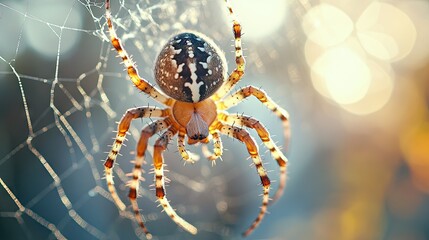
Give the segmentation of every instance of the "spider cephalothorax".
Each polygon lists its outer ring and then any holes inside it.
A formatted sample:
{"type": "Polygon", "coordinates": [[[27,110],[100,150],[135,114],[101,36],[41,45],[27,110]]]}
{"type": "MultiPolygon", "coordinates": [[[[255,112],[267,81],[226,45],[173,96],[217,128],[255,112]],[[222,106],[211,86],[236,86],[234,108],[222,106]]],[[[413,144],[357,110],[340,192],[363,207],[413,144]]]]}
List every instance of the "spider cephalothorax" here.
{"type": "Polygon", "coordinates": [[[174,119],[183,127],[186,128],[186,132],[189,138],[188,143],[193,144],[199,142],[207,142],[206,139],[209,135],[209,126],[213,123],[217,116],[216,110],[216,106],[213,100],[209,99],[200,102],[194,103],[190,103],[177,101],[172,107],[174,119]]]}
{"type": "Polygon", "coordinates": [[[222,156],[223,150],[220,135],[226,135],[234,138],[244,143],[260,178],[263,192],[262,197],[262,204],[258,215],[244,235],[248,235],[258,226],[265,214],[270,201],[269,194],[271,184],[259,154],[258,146],[253,138],[245,128],[255,130],[257,134],[278,164],[280,171],[280,181],[279,186],[274,196],[273,202],[281,196],[286,182],[287,159],[272,140],[268,131],[263,124],[256,119],[242,114],[229,114],[226,110],[236,105],[246,98],[251,96],[255,97],[265,106],[279,117],[283,124],[285,137],[289,135],[288,113],[273,101],[269,97],[263,90],[250,86],[244,87],[233,93],[229,92],[244,75],[245,65],[241,44],[241,26],[236,18],[228,0],[225,0],[228,9],[233,21],[233,28],[235,43],[235,60],[236,68],[227,76],[225,58],[222,51],[207,37],[199,33],[193,32],[187,32],[179,34],[170,39],[161,51],[156,62],[155,71],[155,78],[163,93],[139,75],[137,70],[118,37],[112,23],[110,8],[110,1],[106,0],[106,17],[111,43],[122,59],[131,80],[136,87],[166,108],[150,107],[140,107],[128,109],[120,121],[115,140],[104,164],[107,184],[113,200],[122,212],[127,208],[118,195],[113,180],[113,166],[130,126],[132,120],[138,118],[159,118],[143,128],[137,145],[134,169],[131,174],[132,178],[128,184],[130,190],[128,195],[137,221],[147,238],[152,237],[145,225],[138,206],[137,198],[141,176],[141,167],[144,163],[149,138],[157,134],[161,135],[155,143],[152,160],[154,165],[156,195],[160,204],[171,219],[185,230],[193,234],[197,234],[197,229],[178,215],[167,199],[165,190],[163,153],[174,136],[177,135],[177,144],[179,152],[183,160],[189,162],[194,162],[185,147],[185,139],[188,138],[188,144],[201,143],[206,144],[213,141],[214,145],[213,154],[203,147],[203,154],[214,164],[216,159],[222,156]]]}

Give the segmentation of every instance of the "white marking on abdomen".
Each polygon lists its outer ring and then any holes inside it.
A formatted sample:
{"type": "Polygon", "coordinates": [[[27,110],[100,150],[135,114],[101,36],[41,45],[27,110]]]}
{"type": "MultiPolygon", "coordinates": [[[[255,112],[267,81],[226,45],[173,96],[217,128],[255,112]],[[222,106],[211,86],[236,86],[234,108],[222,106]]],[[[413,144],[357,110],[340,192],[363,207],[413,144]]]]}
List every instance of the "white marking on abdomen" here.
{"type": "Polygon", "coordinates": [[[183,69],[183,66],[186,64],[184,63],[180,64],[177,68],[177,73],[181,73],[183,69]]]}
{"type": "Polygon", "coordinates": [[[201,85],[204,85],[204,82],[202,81],[198,83],[197,82],[198,77],[196,73],[197,70],[196,65],[195,63],[189,63],[189,67],[191,74],[190,78],[191,76],[192,83],[186,82],[185,82],[184,86],[189,88],[191,90],[192,98],[193,102],[198,102],[200,98],[199,89],[201,85]]]}
{"type": "Polygon", "coordinates": [[[199,62],[205,70],[206,69],[208,68],[208,64],[205,62],[199,62]]]}
{"type": "Polygon", "coordinates": [[[177,67],[177,70],[174,76],[175,79],[178,79],[179,77],[179,73],[181,73],[183,69],[183,66],[186,64],[183,63],[181,64],[177,67]]]}

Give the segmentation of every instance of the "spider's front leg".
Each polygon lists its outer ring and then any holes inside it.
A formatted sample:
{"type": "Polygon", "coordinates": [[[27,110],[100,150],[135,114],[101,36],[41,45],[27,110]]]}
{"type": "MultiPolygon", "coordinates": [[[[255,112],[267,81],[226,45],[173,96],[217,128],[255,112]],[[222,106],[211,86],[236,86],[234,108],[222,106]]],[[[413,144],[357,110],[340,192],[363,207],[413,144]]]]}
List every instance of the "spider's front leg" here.
{"type": "Polygon", "coordinates": [[[118,53],[122,60],[124,64],[128,74],[131,80],[137,88],[144,92],[160,103],[161,103],[170,107],[173,103],[175,101],[169,98],[157,89],[145,79],[140,76],[137,69],[134,64],[130,56],[129,56],[117,34],[115,29],[112,23],[110,7],[110,0],[106,0],[105,4],[107,24],[111,42],[113,46],[118,53]]]}
{"type": "Polygon", "coordinates": [[[245,59],[243,55],[241,40],[241,34],[242,36],[241,29],[242,31],[241,25],[235,15],[229,1],[225,0],[226,5],[229,11],[233,23],[233,27],[235,50],[235,57],[236,67],[233,71],[229,76],[226,82],[222,86],[211,98],[216,101],[223,98],[242,77],[244,75],[245,65],[245,59]]]}
{"type": "Polygon", "coordinates": [[[176,212],[171,206],[166,196],[164,174],[164,164],[163,153],[172,137],[177,133],[177,130],[172,127],[164,133],[156,142],[154,148],[153,162],[155,175],[155,179],[156,195],[160,203],[164,210],[167,214],[174,222],[185,230],[194,235],[197,233],[197,229],[192,225],[179,216],[176,212]]]}
{"type": "Polygon", "coordinates": [[[280,198],[283,193],[284,189],[286,185],[287,175],[287,166],[288,160],[278,147],[272,140],[268,131],[262,123],[256,119],[249,116],[236,114],[231,115],[224,113],[220,113],[218,118],[223,122],[232,125],[246,126],[247,127],[255,130],[261,140],[271,153],[272,156],[276,161],[280,168],[280,182],[277,190],[270,204],[274,203],[280,198]]]}
{"type": "Polygon", "coordinates": [[[245,144],[255,166],[257,172],[260,177],[263,189],[263,194],[262,205],[259,213],[257,217],[253,222],[249,228],[242,234],[247,237],[259,225],[265,215],[269,201],[270,180],[269,179],[260,157],[257,144],[254,139],[250,136],[248,132],[244,129],[229,125],[225,124],[220,124],[219,129],[221,133],[237,139],[245,144]]]}
{"type": "Polygon", "coordinates": [[[168,109],[159,109],[155,107],[139,107],[137,108],[128,109],[120,121],[118,125],[117,135],[110,151],[107,158],[104,163],[105,169],[105,176],[108,188],[114,202],[117,207],[122,211],[124,211],[126,207],[122,201],[117,194],[113,179],[113,169],[115,161],[123,143],[125,140],[126,133],[128,132],[130,126],[131,120],[138,118],[157,117],[164,117],[168,115],[168,109]]]}

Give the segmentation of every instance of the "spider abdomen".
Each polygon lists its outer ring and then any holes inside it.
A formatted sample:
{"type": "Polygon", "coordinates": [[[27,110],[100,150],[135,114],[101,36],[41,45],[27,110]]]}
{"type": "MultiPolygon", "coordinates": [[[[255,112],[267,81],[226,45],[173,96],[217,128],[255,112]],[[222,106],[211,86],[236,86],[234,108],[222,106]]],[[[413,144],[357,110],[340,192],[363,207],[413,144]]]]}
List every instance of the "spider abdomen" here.
{"type": "Polygon", "coordinates": [[[211,96],[222,85],[226,75],[226,62],[223,54],[216,45],[207,37],[199,33],[191,32],[193,33],[185,32],[177,35],[170,39],[161,51],[157,59],[155,67],[155,79],[162,90],[171,97],[179,101],[188,102],[199,102],[211,96]]]}

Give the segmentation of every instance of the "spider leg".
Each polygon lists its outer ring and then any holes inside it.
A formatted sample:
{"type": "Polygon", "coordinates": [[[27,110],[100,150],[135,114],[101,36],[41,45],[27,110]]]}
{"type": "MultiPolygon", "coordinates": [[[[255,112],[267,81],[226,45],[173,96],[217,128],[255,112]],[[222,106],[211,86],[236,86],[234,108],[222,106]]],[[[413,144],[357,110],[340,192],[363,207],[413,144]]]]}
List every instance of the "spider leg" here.
{"type": "Polygon", "coordinates": [[[241,128],[225,124],[220,124],[219,129],[221,133],[237,139],[245,144],[255,166],[261,181],[263,189],[263,194],[262,205],[259,213],[257,217],[253,222],[249,228],[242,234],[247,237],[259,225],[263,218],[267,210],[267,206],[269,202],[270,181],[264,168],[258,151],[258,147],[255,141],[249,134],[246,130],[241,128]]]}
{"type": "Polygon", "coordinates": [[[116,137],[111,149],[106,160],[104,164],[105,168],[105,176],[108,188],[114,202],[118,208],[122,211],[124,211],[126,207],[122,201],[117,194],[114,184],[112,171],[114,166],[115,161],[123,143],[125,139],[126,134],[130,126],[131,120],[138,118],[149,117],[163,117],[167,116],[168,112],[166,109],[159,109],[155,107],[139,107],[137,108],[132,108],[127,110],[120,121],[118,125],[118,129],[116,137]]]}
{"type": "Polygon", "coordinates": [[[180,129],[178,133],[177,145],[179,153],[181,154],[181,156],[185,163],[192,163],[192,164],[199,160],[199,156],[198,156],[195,154],[188,151],[185,147],[185,142],[186,130],[184,129],[180,129]]]}
{"type": "Polygon", "coordinates": [[[177,129],[170,128],[157,140],[154,146],[153,165],[154,165],[155,179],[156,195],[160,203],[164,210],[167,214],[174,222],[185,230],[192,234],[197,234],[197,229],[192,225],[179,216],[176,212],[171,206],[166,196],[165,186],[164,181],[164,161],[162,153],[163,153],[172,137],[177,133],[177,129]]]}
{"type": "Polygon", "coordinates": [[[105,6],[106,10],[106,15],[108,30],[110,37],[111,43],[122,59],[128,74],[131,80],[137,88],[144,92],[160,103],[169,106],[173,104],[174,100],[173,100],[162,93],[139,75],[137,70],[132,60],[124,48],[122,42],[118,37],[115,29],[112,24],[110,6],[110,0],[106,0],[105,6]]]}
{"type": "Polygon", "coordinates": [[[216,163],[215,159],[216,160],[222,156],[223,152],[223,145],[220,137],[219,130],[215,130],[211,135],[214,143],[214,147],[213,152],[210,152],[207,147],[207,145],[203,145],[202,151],[204,155],[208,160],[212,161],[212,165],[215,165],[216,163]]]}
{"type": "Polygon", "coordinates": [[[281,151],[277,145],[273,142],[267,129],[261,122],[254,118],[244,115],[229,115],[224,113],[220,113],[219,118],[223,122],[230,124],[235,124],[253,129],[257,132],[259,137],[267,148],[268,148],[272,156],[276,161],[280,168],[280,180],[278,188],[270,204],[272,204],[280,198],[284,191],[286,185],[287,175],[287,166],[288,160],[281,151]]]}
{"type": "Polygon", "coordinates": [[[233,24],[233,28],[235,48],[235,57],[236,67],[232,73],[229,76],[227,80],[224,84],[211,98],[216,101],[224,97],[241,78],[244,74],[245,66],[245,60],[243,54],[241,40],[241,29],[242,31],[241,25],[238,21],[233,10],[229,1],[225,0],[226,5],[229,11],[229,13],[232,19],[233,24]]]}
{"type": "Polygon", "coordinates": [[[269,109],[273,112],[279,117],[282,122],[284,132],[283,132],[286,144],[287,147],[289,141],[290,135],[289,117],[289,113],[272,100],[264,91],[253,86],[248,86],[239,90],[233,94],[224,99],[224,100],[217,103],[217,107],[219,111],[226,110],[236,105],[241,102],[246,98],[250,96],[254,96],[269,109]]]}
{"type": "Polygon", "coordinates": [[[136,199],[138,195],[137,192],[139,188],[139,184],[141,179],[141,172],[142,174],[141,166],[145,163],[144,158],[145,153],[148,145],[148,141],[154,134],[167,128],[172,123],[167,119],[163,119],[161,120],[155,121],[143,128],[137,146],[136,152],[136,156],[134,168],[131,174],[133,178],[127,183],[130,188],[129,194],[128,196],[132,205],[136,220],[141,228],[144,232],[147,239],[151,239],[152,236],[147,229],[144,224],[136,199]]]}

